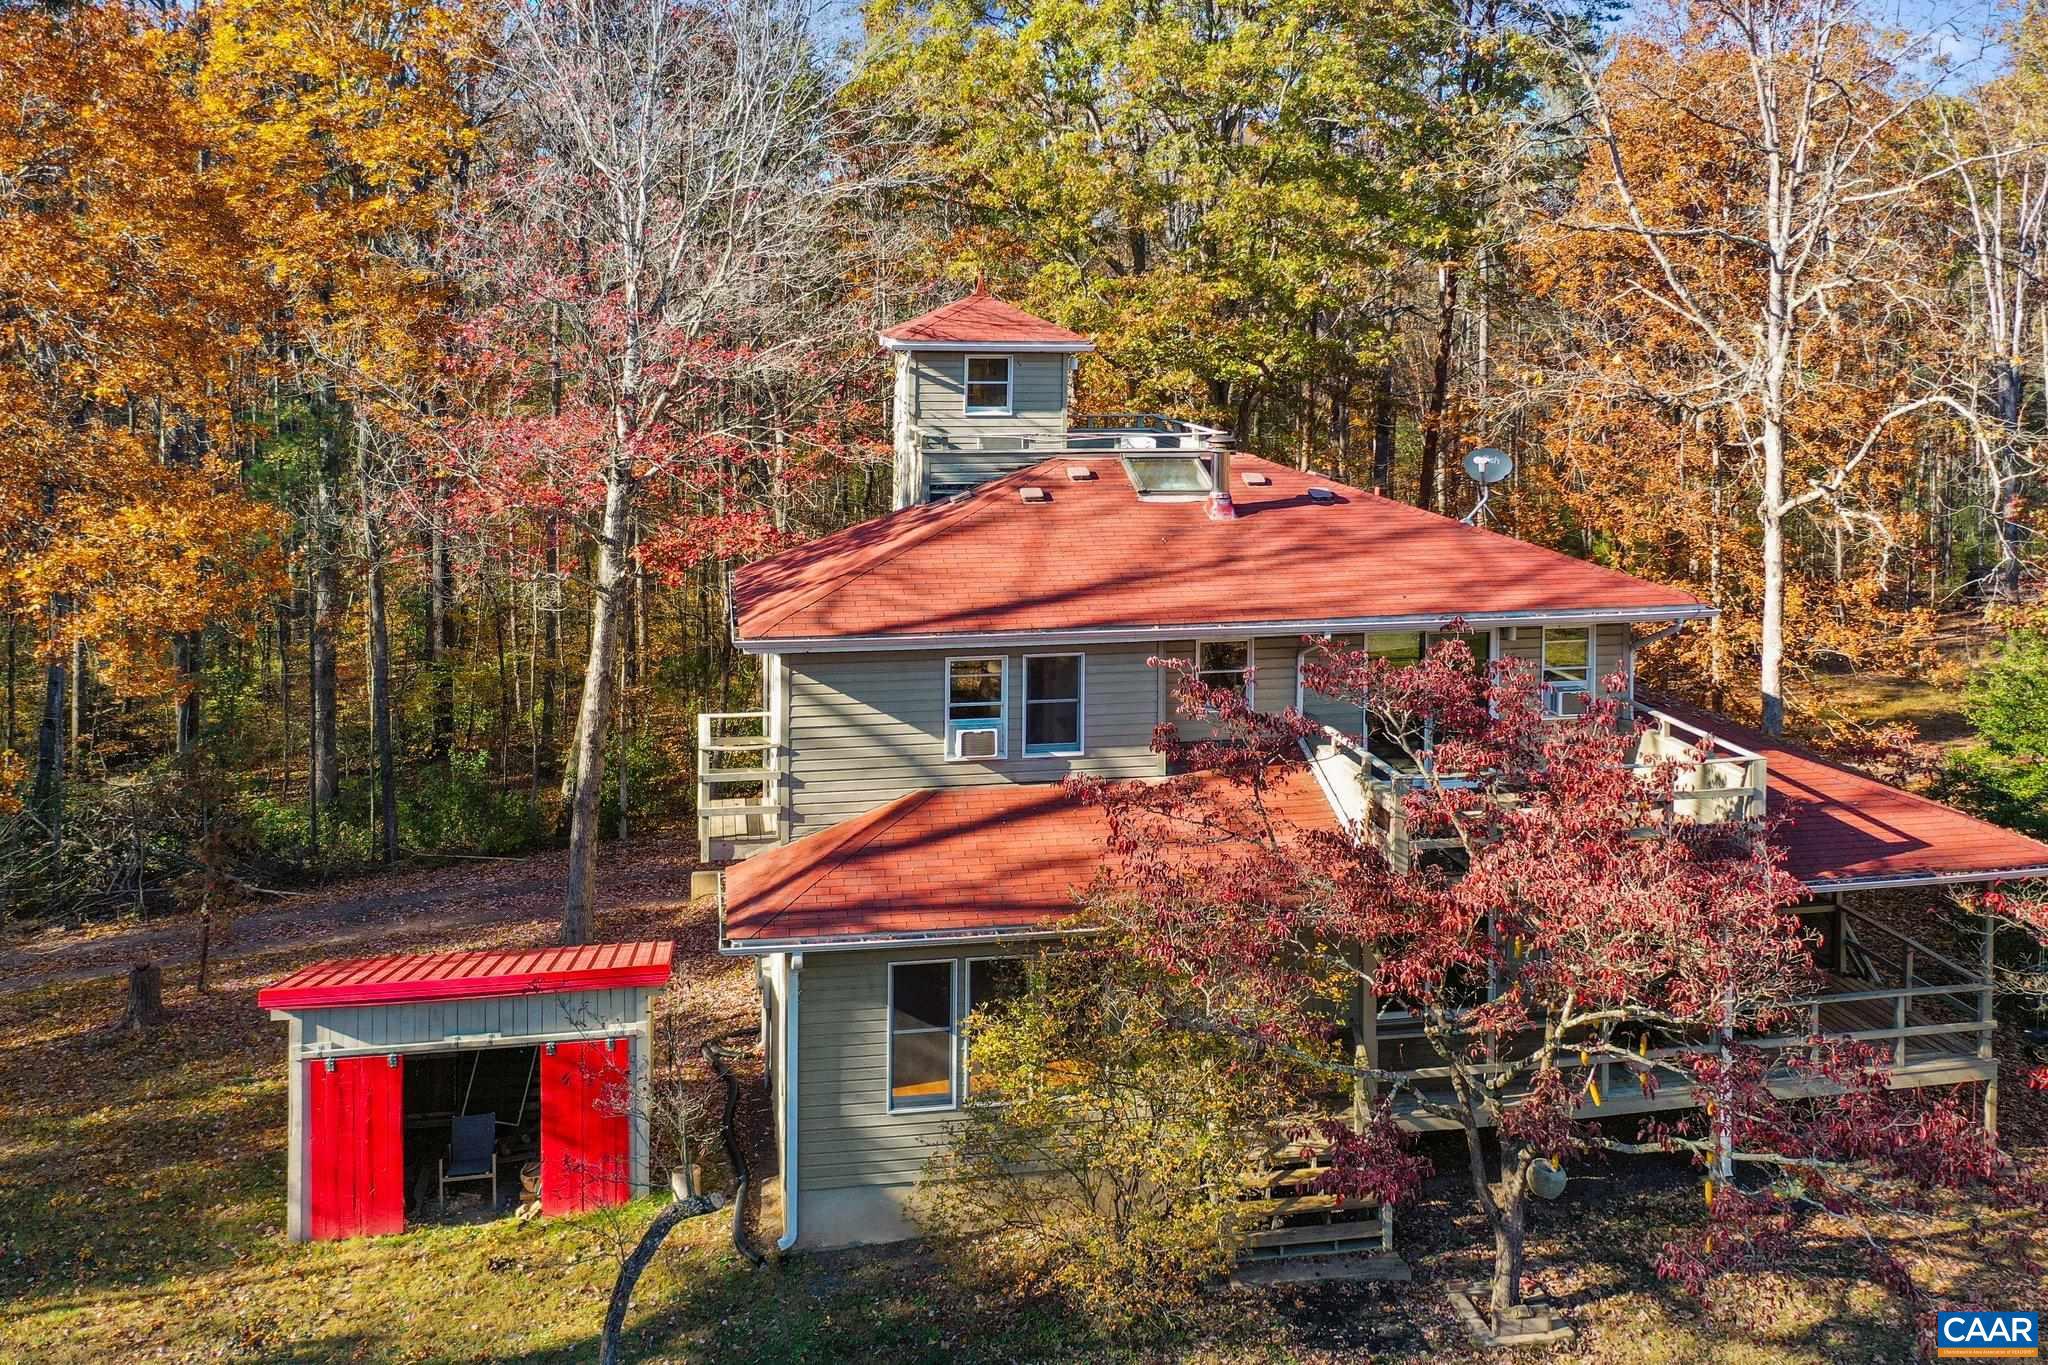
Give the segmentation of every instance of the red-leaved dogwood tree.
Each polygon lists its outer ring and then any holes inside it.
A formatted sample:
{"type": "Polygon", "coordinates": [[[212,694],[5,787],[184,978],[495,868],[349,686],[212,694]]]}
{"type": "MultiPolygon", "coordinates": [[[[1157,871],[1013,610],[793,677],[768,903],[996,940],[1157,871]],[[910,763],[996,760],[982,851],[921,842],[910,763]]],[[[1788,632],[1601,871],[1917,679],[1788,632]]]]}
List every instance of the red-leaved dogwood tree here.
{"type": "Polygon", "coordinates": [[[1495,1240],[1490,1305],[1496,1319],[1521,1300],[1528,1200],[1541,1163],[1564,1163],[1602,1153],[1689,1153],[1708,1172],[1706,1223],[1662,1249],[1659,1272],[1700,1289],[1715,1272],[1780,1256],[1799,1208],[1891,1207],[1932,1187],[2018,1188],[2010,1166],[1953,1093],[1888,1090],[1885,1057],[1868,1047],[1806,1035],[1806,1001],[1820,984],[1809,935],[1792,909],[1802,894],[1756,821],[1696,822],[1673,796],[1680,765],[1636,763],[1637,736],[1618,702],[1596,698],[1582,718],[1546,718],[1540,689],[1521,664],[1477,668],[1467,645],[1452,637],[1406,666],[1325,640],[1304,660],[1304,686],[1362,710],[1374,755],[1405,780],[1397,812],[1415,855],[1390,861],[1378,836],[1289,817],[1310,747],[1331,737],[1299,712],[1257,713],[1237,688],[1211,685],[1178,664],[1177,707],[1207,733],[1190,739],[1169,723],[1154,738],[1178,776],[1153,784],[1073,780],[1074,794],[1105,812],[1111,853],[1089,905],[1144,957],[1193,987],[1189,1027],[1242,1039],[1248,1049],[1297,1051],[1320,1027],[1327,1044],[1310,1061],[1371,1088],[1367,1119],[1324,1120],[1332,1192],[1386,1195],[1389,1116],[1429,1117],[1463,1132],[1473,1193],[1495,1240]],[[1335,1025],[1365,992],[1366,1009],[1405,1012],[1408,1050],[1398,1059],[1345,1050],[1335,1025]],[[1649,1104],[1689,1091],[1698,1107],[1663,1111],[1626,1137],[1587,1119],[1604,1085],[1649,1104]]]}

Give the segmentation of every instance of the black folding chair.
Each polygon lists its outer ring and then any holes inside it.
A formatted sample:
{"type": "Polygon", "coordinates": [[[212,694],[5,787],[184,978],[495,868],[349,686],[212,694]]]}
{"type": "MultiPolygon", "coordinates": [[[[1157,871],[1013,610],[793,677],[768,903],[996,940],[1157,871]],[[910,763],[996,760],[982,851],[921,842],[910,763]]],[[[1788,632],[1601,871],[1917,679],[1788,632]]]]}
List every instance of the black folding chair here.
{"type": "Polygon", "coordinates": [[[440,1161],[440,1201],[445,1208],[448,1184],[469,1181],[490,1181],[490,1207],[495,1208],[498,1202],[495,1113],[476,1114],[452,1118],[449,1151],[440,1161]]]}

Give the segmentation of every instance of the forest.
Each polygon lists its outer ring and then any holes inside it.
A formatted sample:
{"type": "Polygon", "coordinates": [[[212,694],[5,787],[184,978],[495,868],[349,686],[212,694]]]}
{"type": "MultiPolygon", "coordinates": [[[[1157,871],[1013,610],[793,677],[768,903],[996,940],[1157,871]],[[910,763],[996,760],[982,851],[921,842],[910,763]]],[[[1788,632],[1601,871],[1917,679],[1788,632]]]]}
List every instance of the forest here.
{"type": "Polygon", "coordinates": [[[691,818],[696,714],[754,705],[759,681],[730,643],[728,582],[738,564],[889,510],[889,373],[874,332],[987,281],[992,292],[1098,341],[1076,379],[1081,412],[1160,411],[1229,427],[1250,450],[1458,517],[1473,506],[1461,458],[1490,444],[1516,461],[1486,510],[1493,529],[1697,592],[1722,614],[1647,656],[1645,681],[1777,731],[1880,761],[2012,823],[2040,821],[2039,463],[2048,426],[2048,17],[2035,5],[1910,32],[1862,0],[1651,0],[1630,10],[1532,0],[1099,0],[874,0],[859,14],[794,0],[196,0],[180,3],[0,3],[0,612],[6,616],[5,736],[0,736],[0,919],[66,922],[177,906],[219,917],[266,895],[397,862],[491,858],[567,844],[566,937],[588,937],[597,847],[691,818]],[[1842,676],[1950,677],[1956,639],[1991,660],[1967,687],[1978,739],[1941,754],[1837,700],[1842,676]]]}

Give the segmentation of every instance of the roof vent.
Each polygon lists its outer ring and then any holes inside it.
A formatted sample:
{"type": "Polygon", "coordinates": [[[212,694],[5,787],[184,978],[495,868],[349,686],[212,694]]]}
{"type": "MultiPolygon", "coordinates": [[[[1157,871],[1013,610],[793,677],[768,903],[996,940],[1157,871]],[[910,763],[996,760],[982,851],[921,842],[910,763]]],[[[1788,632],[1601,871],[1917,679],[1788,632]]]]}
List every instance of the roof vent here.
{"type": "Polygon", "coordinates": [[[1021,500],[1027,503],[1046,503],[1051,500],[1049,490],[1039,486],[1023,486],[1020,491],[1021,500]]]}
{"type": "Polygon", "coordinates": [[[1096,478],[1095,470],[1084,464],[1068,464],[1065,471],[1070,481],[1078,482],[1091,481],[1096,478]]]}
{"type": "Polygon", "coordinates": [[[1269,476],[1261,472],[1248,470],[1241,473],[1241,480],[1245,485],[1255,487],[1264,487],[1270,485],[1271,481],[1269,476]]]}
{"type": "Polygon", "coordinates": [[[1311,502],[1321,505],[1333,504],[1338,500],[1333,490],[1325,487],[1310,487],[1307,494],[1311,502]]]}

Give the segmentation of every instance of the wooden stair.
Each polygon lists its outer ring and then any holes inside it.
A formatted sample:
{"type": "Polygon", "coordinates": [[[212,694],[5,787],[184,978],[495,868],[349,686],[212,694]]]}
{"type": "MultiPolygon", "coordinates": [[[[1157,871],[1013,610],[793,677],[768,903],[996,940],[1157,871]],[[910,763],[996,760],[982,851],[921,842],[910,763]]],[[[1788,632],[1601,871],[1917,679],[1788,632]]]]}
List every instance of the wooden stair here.
{"type": "Polygon", "coordinates": [[[1232,1209],[1230,1236],[1237,1253],[1237,1266],[1230,1279],[1233,1285],[1265,1285],[1311,1281],[1368,1279],[1407,1280],[1410,1268],[1392,1250],[1392,1209],[1377,1205],[1362,1204],[1316,1189],[1316,1182],[1328,1169],[1324,1148],[1313,1140],[1278,1143],[1267,1153],[1261,1166],[1243,1176],[1243,1190],[1232,1209]]]}

